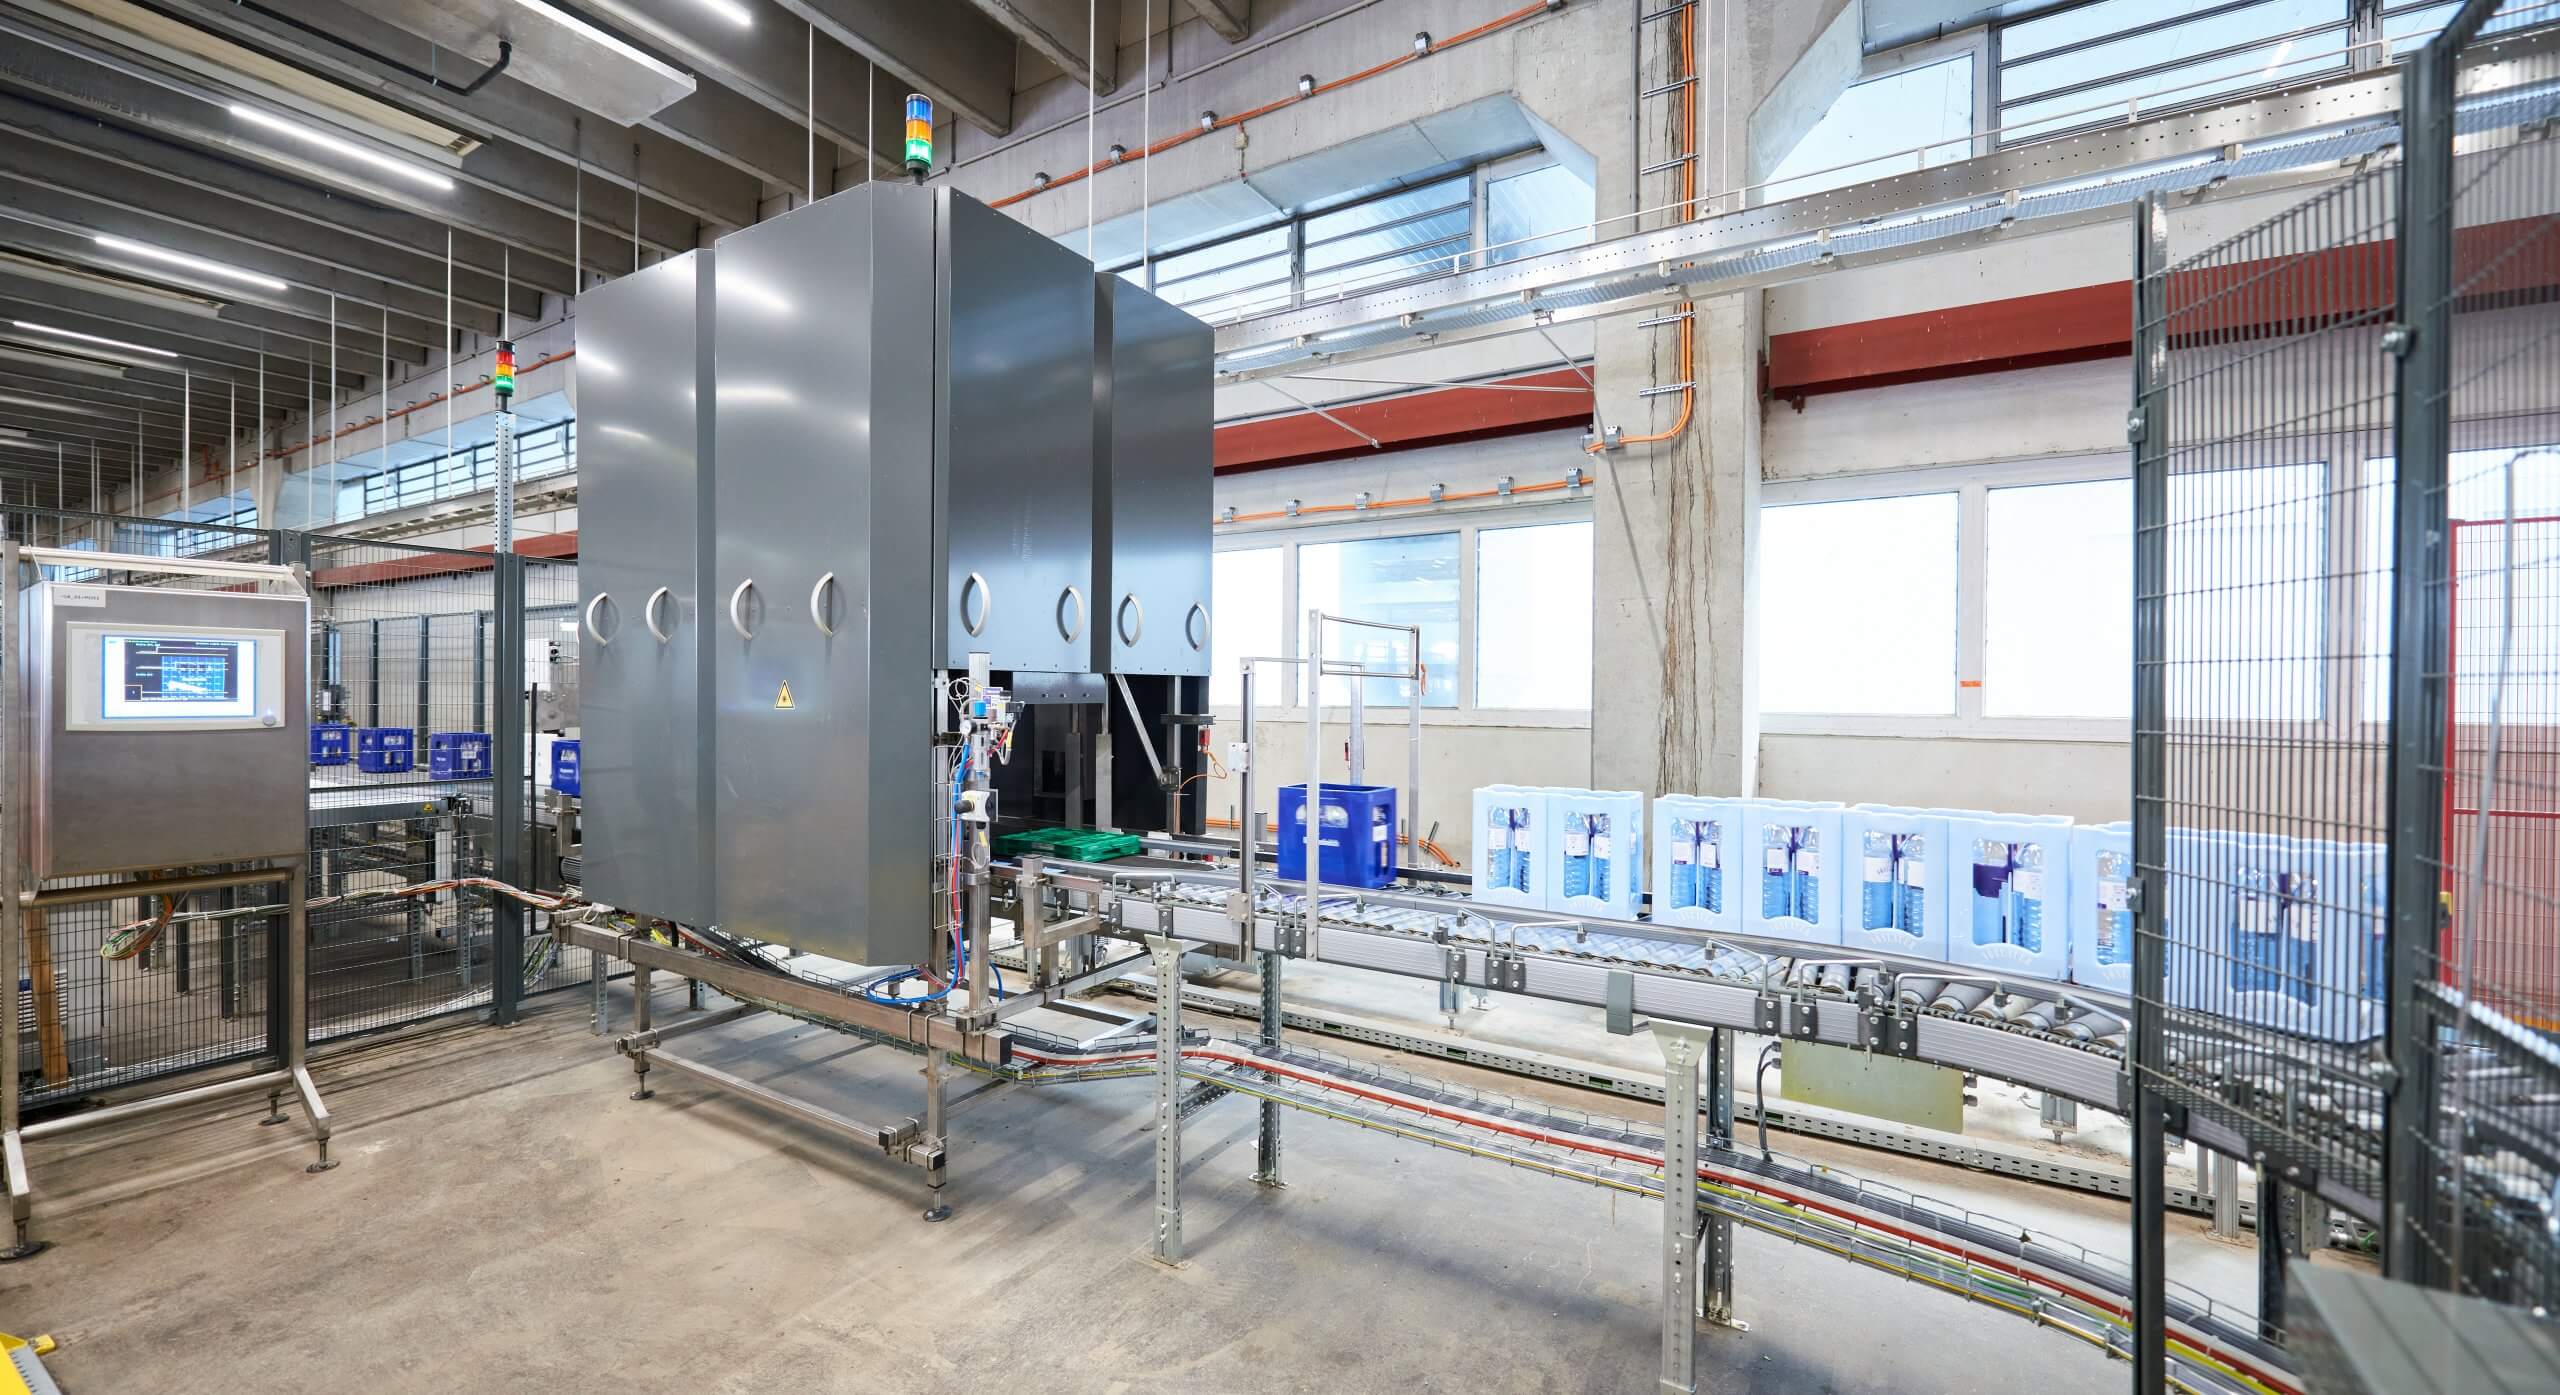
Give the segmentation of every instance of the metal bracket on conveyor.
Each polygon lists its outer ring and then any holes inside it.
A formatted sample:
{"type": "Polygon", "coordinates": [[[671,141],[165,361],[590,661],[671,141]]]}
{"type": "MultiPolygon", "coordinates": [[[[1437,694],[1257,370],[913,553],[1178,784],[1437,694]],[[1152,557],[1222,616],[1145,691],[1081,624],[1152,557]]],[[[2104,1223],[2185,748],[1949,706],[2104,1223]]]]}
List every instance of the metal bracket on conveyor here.
{"type": "Polygon", "coordinates": [[[1519,993],[1527,992],[1527,958],[1516,946],[1503,947],[1489,946],[1485,950],[1484,986],[1495,990],[1519,993]]]}
{"type": "Polygon", "coordinates": [[[1871,1053],[1882,1053],[1902,1058],[1917,1056],[1917,1017],[1888,1006],[1870,1006],[1861,1012],[1861,1031],[1864,1047],[1871,1053]]]}

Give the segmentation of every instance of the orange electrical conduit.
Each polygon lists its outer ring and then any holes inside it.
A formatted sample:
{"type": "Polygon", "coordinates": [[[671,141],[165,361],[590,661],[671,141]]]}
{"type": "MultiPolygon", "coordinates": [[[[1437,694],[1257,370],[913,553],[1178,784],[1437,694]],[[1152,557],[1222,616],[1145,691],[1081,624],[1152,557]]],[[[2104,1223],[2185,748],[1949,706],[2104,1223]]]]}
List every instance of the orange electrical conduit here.
{"type": "Polygon", "coordinates": [[[1549,10],[1548,0],[1537,0],[1477,26],[1361,70],[1237,114],[1216,118],[1205,125],[1197,124],[1110,161],[1097,162],[988,203],[999,210],[1044,192],[1095,176],[1100,170],[1135,159],[1143,160],[1219,130],[1240,126],[1251,120],[1371,78],[1511,26],[1549,10]]]}
{"type": "MultiPolygon", "coordinates": [[[[1498,497],[1503,493],[1498,487],[1471,491],[1445,492],[1436,499],[1426,496],[1373,501],[1364,506],[1355,503],[1302,506],[1293,513],[1288,509],[1268,510],[1216,518],[1212,521],[1220,525],[1315,515],[1360,512],[1498,497]]],[[[1513,495],[1536,494],[1567,489],[1574,482],[1563,479],[1514,486],[1509,492],[1513,495]]]]}

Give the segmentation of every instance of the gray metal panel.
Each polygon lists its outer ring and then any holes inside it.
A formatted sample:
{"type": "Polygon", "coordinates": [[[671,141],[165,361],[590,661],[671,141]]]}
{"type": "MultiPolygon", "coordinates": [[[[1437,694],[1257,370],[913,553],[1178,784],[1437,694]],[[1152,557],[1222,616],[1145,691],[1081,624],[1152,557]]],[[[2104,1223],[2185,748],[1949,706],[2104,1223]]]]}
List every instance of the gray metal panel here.
{"type": "Polygon", "coordinates": [[[934,831],[932,641],[932,438],[933,192],[884,182],[853,189],[722,239],[717,284],[717,543],[707,625],[715,660],[719,923],[734,932],[871,965],[923,960],[932,934],[929,899],[934,831]],[[826,573],[836,577],[824,634],[811,602],[826,573]],[[742,638],[730,621],[732,599],[751,638],[742,638]]]}
{"type": "Polygon", "coordinates": [[[27,851],[30,874],[37,879],[299,855],[307,842],[309,603],[305,596],[113,586],[82,588],[103,595],[103,605],[57,608],[49,603],[57,588],[47,585],[25,592],[21,679],[30,717],[27,851]],[[280,723],[275,727],[200,731],[66,730],[67,683],[59,681],[68,623],[282,630],[285,669],[280,723]]]}
{"type": "Polygon", "coordinates": [[[1095,301],[1091,264],[1067,249],[964,195],[938,190],[941,202],[939,302],[942,331],[938,359],[935,524],[938,553],[936,650],[945,668],[963,668],[972,651],[985,651],[996,670],[1088,671],[1094,605],[1092,528],[1095,301]]]}
{"type": "Polygon", "coordinates": [[[1116,275],[1097,276],[1100,352],[1097,377],[1107,395],[1097,434],[1103,453],[1096,486],[1097,550],[1095,561],[1097,667],[1118,673],[1205,676],[1209,671],[1213,481],[1212,331],[1205,324],[1116,275]]]}
{"type": "Polygon", "coordinates": [[[596,899],[630,911],[700,925],[716,916],[711,839],[714,736],[707,730],[708,651],[702,642],[702,581],[712,536],[713,420],[710,404],[713,252],[687,253],[589,291],[579,303],[581,609],[609,641],[583,640],[580,675],[584,885],[596,899]],[[661,587],[668,593],[655,612],[666,641],[654,638],[645,611],[661,587]]]}

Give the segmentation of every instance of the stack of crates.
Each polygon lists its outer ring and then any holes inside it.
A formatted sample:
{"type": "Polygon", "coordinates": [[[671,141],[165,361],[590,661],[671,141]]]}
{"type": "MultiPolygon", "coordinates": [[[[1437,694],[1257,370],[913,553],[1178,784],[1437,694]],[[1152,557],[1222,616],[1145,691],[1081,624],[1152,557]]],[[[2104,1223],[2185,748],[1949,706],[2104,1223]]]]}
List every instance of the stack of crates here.
{"type": "Polygon", "coordinates": [[[480,732],[433,732],[428,736],[429,772],[432,778],[439,780],[487,779],[491,777],[491,736],[480,732]]]}
{"type": "Polygon", "coordinates": [[[356,729],[356,765],[361,772],[378,774],[411,772],[414,767],[413,733],[411,729],[394,727],[366,727],[356,729]]]}
{"type": "MultiPolygon", "coordinates": [[[[1376,889],[1392,885],[1396,879],[1397,792],[1393,787],[1328,783],[1319,786],[1318,879],[1325,885],[1376,889]]],[[[1306,785],[1283,786],[1279,793],[1276,875],[1284,880],[1306,878],[1306,785]]]]}
{"type": "Polygon", "coordinates": [[[1935,960],[1949,958],[1950,877],[1953,866],[1953,827],[1943,812],[1864,803],[1844,814],[1843,833],[1849,864],[1844,870],[1856,885],[1849,890],[1841,943],[1848,947],[1935,960]]]}
{"type": "Polygon", "coordinates": [[[2382,922],[2372,913],[2381,891],[2379,846],[2185,828],[2167,829],[2168,897],[2166,991],[2173,1006],[2230,1018],[2294,1035],[2338,1042],[2369,1040],[2384,1027],[2382,1000],[2374,983],[2375,941],[2382,922]]]}
{"type": "Polygon", "coordinates": [[[1565,914],[1633,920],[1641,903],[1645,862],[1644,795],[1639,791],[1609,791],[1561,788],[1546,791],[1548,802],[1547,832],[1540,862],[1551,871],[1546,909],[1565,914]]]}
{"type": "Polygon", "coordinates": [[[1107,861],[1137,855],[1142,849],[1141,839],[1134,835],[1107,830],[1043,827],[1000,835],[994,841],[994,852],[1003,857],[1038,855],[1084,862],[1107,861]]]}
{"type": "Polygon", "coordinates": [[[352,728],[344,723],[314,723],[309,727],[310,745],[310,764],[315,767],[347,765],[353,759],[352,728]]]}
{"type": "Polygon", "coordinates": [[[554,742],[551,748],[550,787],[558,794],[577,798],[581,792],[580,740],[576,739],[562,739],[554,742]]]}

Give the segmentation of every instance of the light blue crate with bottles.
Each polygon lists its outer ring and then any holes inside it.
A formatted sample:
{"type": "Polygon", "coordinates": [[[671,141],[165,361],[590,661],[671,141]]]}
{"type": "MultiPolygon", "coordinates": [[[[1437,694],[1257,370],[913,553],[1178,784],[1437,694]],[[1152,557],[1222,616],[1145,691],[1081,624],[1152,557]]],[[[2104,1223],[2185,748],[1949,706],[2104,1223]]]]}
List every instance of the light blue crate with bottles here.
{"type": "Polygon", "coordinates": [[[1744,926],[1744,902],[1755,889],[1748,874],[1752,863],[1744,848],[1750,802],[1738,799],[1673,794],[1654,800],[1651,839],[1652,885],[1652,920],[1661,924],[1704,930],[1740,931],[1744,926]]]}
{"type": "Polygon", "coordinates": [[[1548,788],[1544,870],[1550,871],[1545,907],[1559,913],[1633,920],[1641,903],[1646,869],[1644,799],[1642,791],[1608,791],[1571,788],[1548,788]]]}
{"type": "Polygon", "coordinates": [[[1763,801],[1747,803],[1739,850],[1750,886],[1743,896],[1744,929],[1750,933],[1825,945],[1841,945],[1843,924],[1843,806],[1835,802],[1763,801]]]}
{"type": "Polygon", "coordinates": [[[1939,812],[1880,805],[1859,805],[1842,817],[1847,879],[1842,944],[1849,948],[1943,960],[1949,958],[1951,885],[1955,863],[1951,820],[1939,812]]]}
{"type": "Polygon", "coordinates": [[[2357,910],[2371,854],[2364,845],[2172,827],[2168,832],[2167,997],[2171,1005],[2297,1036],[2335,1042],[2367,1041],[2382,1031],[2382,1002],[2363,991],[2372,953],[2371,919],[2357,910]]]}
{"type": "Polygon", "coordinates": [[[1547,883],[1540,866],[1547,829],[1548,793],[1541,788],[1495,784],[1475,790],[1473,798],[1473,897],[1485,903],[1542,909],[1546,905],[1547,883]]]}
{"type": "Polygon", "coordinates": [[[1992,815],[1948,817],[1955,869],[1950,889],[1949,962],[2060,982],[2068,975],[2073,820],[2059,816],[1992,815]]]}
{"type": "Polygon", "coordinates": [[[2069,890],[2070,981],[2087,987],[2129,993],[2132,987],[2133,920],[2131,910],[2131,889],[2133,882],[2132,827],[2129,821],[2075,826],[2072,835],[2071,880],[2069,890]]]}

